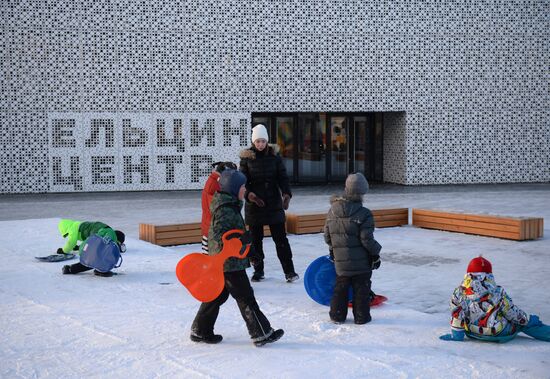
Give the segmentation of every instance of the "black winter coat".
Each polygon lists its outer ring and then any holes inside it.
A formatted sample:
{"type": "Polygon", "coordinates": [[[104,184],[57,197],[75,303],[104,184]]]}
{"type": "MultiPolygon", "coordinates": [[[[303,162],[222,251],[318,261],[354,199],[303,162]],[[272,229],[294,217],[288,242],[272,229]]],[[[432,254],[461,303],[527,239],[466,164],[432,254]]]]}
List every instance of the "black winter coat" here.
{"type": "Polygon", "coordinates": [[[331,197],[331,207],[327,215],[324,230],[324,237],[334,258],[335,266],[337,275],[342,276],[350,276],[372,272],[372,262],[376,261],[379,257],[381,246],[374,238],[373,234],[374,230],[374,219],[370,210],[362,206],[361,197],[344,195],[331,197]]]}
{"type": "Polygon", "coordinates": [[[282,202],[282,194],[292,195],[290,188],[289,181],[284,164],[278,152],[278,146],[269,144],[261,153],[253,146],[240,152],[240,169],[247,178],[246,187],[245,222],[249,225],[265,225],[285,223],[285,214],[282,202]],[[262,199],[265,203],[265,207],[259,207],[248,200],[248,194],[252,192],[262,199]]]}

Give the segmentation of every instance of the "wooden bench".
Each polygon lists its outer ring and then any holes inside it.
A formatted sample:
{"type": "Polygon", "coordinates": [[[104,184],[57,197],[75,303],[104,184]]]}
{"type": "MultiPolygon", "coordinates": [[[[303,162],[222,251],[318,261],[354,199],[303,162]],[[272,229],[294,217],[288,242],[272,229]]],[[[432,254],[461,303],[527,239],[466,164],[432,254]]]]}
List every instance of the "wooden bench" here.
{"type": "Polygon", "coordinates": [[[188,223],[186,224],[158,225],[148,224],[139,224],[139,238],[157,245],[164,246],[177,245],[195,243],[200,243],[202,239],[201,227],[201,223],[188,223]]]}
{"type": "Polygon", "coordinates": [[[412,224],[419,227],[433,229],[471,234],[515,240],[529,240],[539,238],[543,236],[543,218],[508,217],[489,215],[481,215],[439,211],[420,209],[412,209],[412,224]]]}
{"type": "MultiPolygon", "coordinates": [[[[201,223],[189,223],[181,224],[163,225],[145,224],[141,223],[139,226],[139,239],[161,246],[167,246],[187,244],[198,243],[202,241],[201,223]]],[[[270,231],[268,226],[264,226],[264,236],[271,236],[270,231]]]]}
{"type": "MultiPolygon", "coordinates": [[[[295,234],[318,233],[323,232],[323,230],[327,213],[315,214],[304,214],[300,215],[287,213],[287,229],[288,233],[295,234]]],[[[388,227],[400,226],[408,224],[408,208],[398,208],[394,209],[387,209],[371,210],[374,217],[375,227],[379,228],[388,227]]]]}

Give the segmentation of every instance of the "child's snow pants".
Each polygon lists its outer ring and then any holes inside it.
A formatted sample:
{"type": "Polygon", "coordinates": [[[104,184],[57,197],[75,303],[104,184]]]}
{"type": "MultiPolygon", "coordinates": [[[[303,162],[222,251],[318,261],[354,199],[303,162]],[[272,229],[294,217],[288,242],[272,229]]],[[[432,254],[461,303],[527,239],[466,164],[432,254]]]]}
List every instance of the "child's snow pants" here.
{"type": "Polygon", "coordinates": [[[221,294],[213,301],[206,303],[202,303],[194,320],[191,328],[193,333],[202,337],[211,336],[214,332],[214,325],[218,316],[221,305],[224,304],[230,295],[236,300],[242,316],[247,326],[250,337],[254,340],[260,340],[270,336],[272,329],[270,323],[260,309],[255,299],[253,290],[245,270],[238,270],[240,271],[224,272],[225,282],[225,286],[221,294]]]}
{"type": "Polygon", "coordinates": [[[333,295],[331,300],[329,316],[334,322],[345,322],[348,310],[348,293],[350,285],[353,289],[353,299],[352,301],[354,320],[356,324],[363,324],[371,321],[370,310],[371,277],[372,273],[367,273],[351,276],[337,276],[333,295]]]}

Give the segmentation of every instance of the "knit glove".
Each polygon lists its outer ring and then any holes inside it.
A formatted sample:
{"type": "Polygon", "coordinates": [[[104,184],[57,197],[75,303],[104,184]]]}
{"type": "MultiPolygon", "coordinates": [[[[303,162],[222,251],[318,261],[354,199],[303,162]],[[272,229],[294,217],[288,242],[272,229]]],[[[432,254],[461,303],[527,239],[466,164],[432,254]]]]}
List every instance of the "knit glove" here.
{"type": "Polygon", "coordinates": [[[254,203],[259,207],[263,207],[265,206],[265,202],[253,192],[248,193],[248,197],[249,201],[254,203]]]}
{"type": "Polygon", "coordinates": [[[451,334],[446,334],[439,337],[441,340],[448,341],[462,341],[464,340],[465,332],[462,330],[458,331],[453,329],[452,331],[451,329],[451,334]]]}
{"type": "Polygon", "coordinates": [[[380,267],[381,263],[380,257],[379,256],[374,259],[373,257],[372,266],[371,264],[372,270],[376,270],[380,267]]]}
{"type": "Polygon", "coordinates": [[[283,194],[283,209],[286,210],[288,209],[290,201],[290,195],[286,194],[283,194]]]}

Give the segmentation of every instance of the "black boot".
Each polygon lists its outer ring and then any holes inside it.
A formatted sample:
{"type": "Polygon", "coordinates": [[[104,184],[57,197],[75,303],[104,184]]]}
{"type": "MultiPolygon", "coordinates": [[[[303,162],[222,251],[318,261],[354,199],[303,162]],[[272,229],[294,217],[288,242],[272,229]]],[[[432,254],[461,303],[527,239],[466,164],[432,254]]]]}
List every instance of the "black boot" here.
{"type": "Polygon", "coordinates": [[[72,274],[71,270],[70,265],[64,265],[62,268],[62,274],[72,274]]]}
{"type": "Polygon", "coordinates": [[[209,344],[215,344],[220,343],[223,339],[222,335],[212,334],[213,335],[201,336],[194,333],[191,333],[190,337],[191,341],[199,343],[200,342],[206,343],[209,344]]]}
{"type": "Polygon", "coordinates": [[[253,275],[252,276],[251,281],[254,282],[259,282],[265,278],[264,276],[264,272],[262,271],[255,271],[253,275]]]}
{"type": "Polygon", "coordinates": [[[107,277],[112,277],[114,275],[112,271],[105,272],[101,272],[94,269],[94,273],[96,276],[107,277]]]}
{"type": "Polygon", "coordinates": [[[291,273],[285,274],[286,281],[289,282],[287,283],[293,282],[299,279],[299,275],[298,274],[294,272],[289,272],[291,273]]]}
{"type": "Polygon", "coordinates": [[[371,317],[369,313],[368,315],[364,316],[361,318],[355,318],[354,323],[360,325],[362,325],[371,322],[371,317]]]}
{"type": "Polygon", "coordinates": [[[256,347],[260,347],[268,343],[270,343],[274,342],[278,340],[284,335],[284,331],[282,329],[278,329],[278,330],[273,331],[269,336],[263,339],[259,340],[257,340],[253,342],[256,347]]]}

